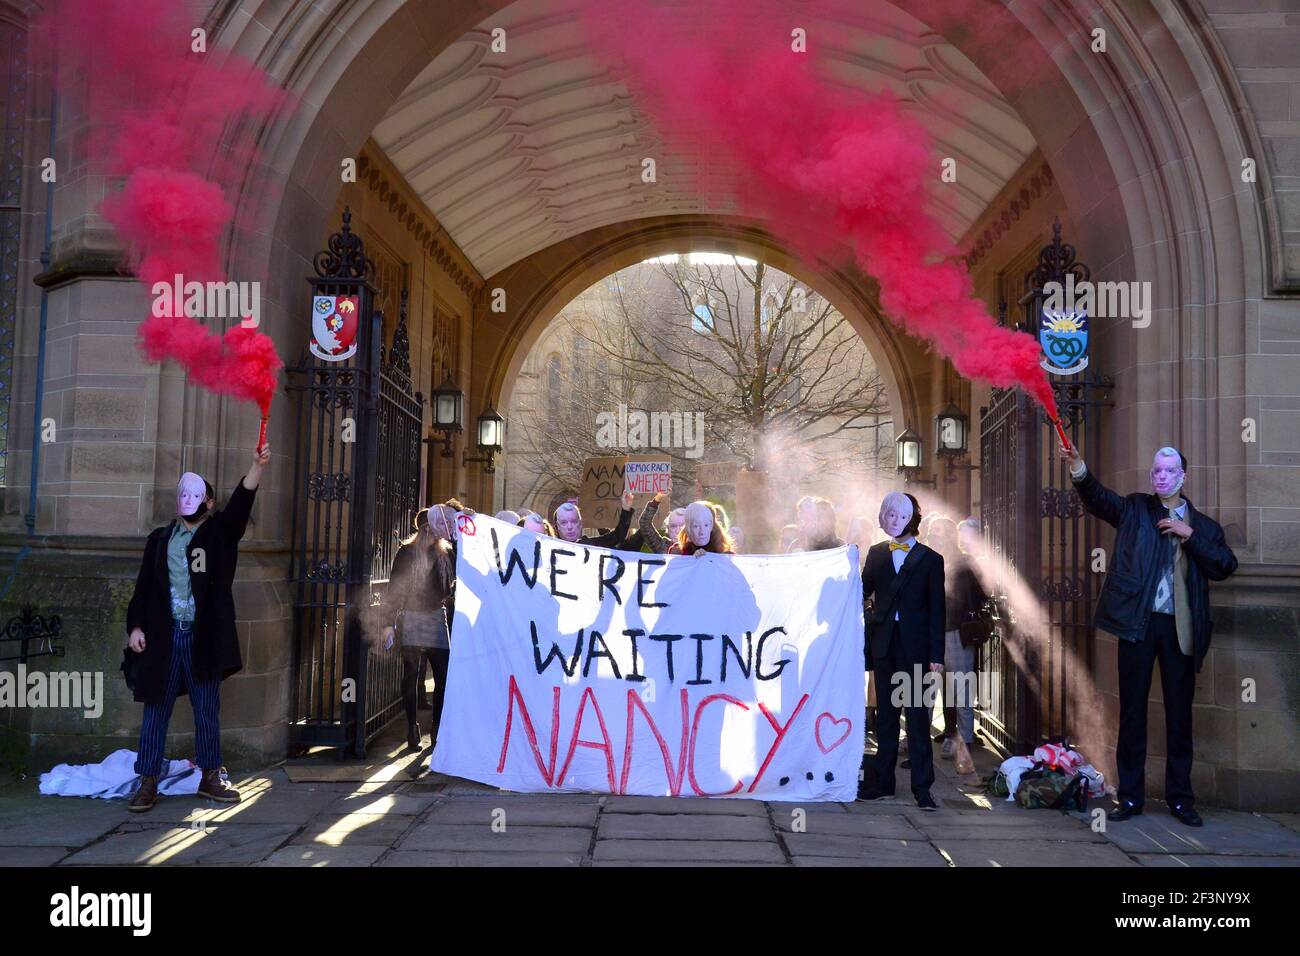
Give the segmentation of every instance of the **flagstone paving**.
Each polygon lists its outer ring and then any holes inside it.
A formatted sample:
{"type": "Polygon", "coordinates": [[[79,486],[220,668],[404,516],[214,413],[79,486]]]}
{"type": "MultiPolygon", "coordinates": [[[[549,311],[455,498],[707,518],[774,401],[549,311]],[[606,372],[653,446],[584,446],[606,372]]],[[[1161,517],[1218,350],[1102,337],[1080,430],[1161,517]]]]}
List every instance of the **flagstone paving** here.
{"type": "MultiPolygon", "coordinates": [[[[1300,866],[1300,825],[1295,814],[1264,815],[1202,807],[1205,828],[1184,828],[1153,802],[1145,816],[1094,830],[1094,814],[1029,811],[983,793],[976,776],[958,777],[950,761],[936,759],[938,812],[922,812],[911,801],[906,770],[899,773],[896,801],[832,804],[605,796],[590,794],[514,794],[473,782],[431,774],[411,779],[418,765],[404,754],[398,772],[374,754],[354,765],[356,780],[332,756],[324,769],[299,761],[233,779],[246,798],[233,807],[189,797],[165,798],[146,815],[128,814],[123,801],[41,797],[32,778],[0,788],[0,866],[188,865],[341,867],[394,866],[1022,866],[1300,866]]],[[[986,749],[975,752],[980,777],[994,769],[998,758],[986,749]]]]}

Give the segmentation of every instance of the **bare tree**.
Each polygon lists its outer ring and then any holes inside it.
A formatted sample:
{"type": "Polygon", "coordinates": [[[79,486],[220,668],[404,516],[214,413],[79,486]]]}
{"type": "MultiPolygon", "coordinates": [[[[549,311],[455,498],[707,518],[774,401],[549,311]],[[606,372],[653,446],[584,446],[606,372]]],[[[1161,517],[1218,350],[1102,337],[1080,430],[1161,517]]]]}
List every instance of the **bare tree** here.
{"type": "Polygon", "coordinates": [[[618,365],[666,407],[704,410],[712,441],[750,470],[769,471],[773,457],[793,447],[804,449],[824,464],[863,462],[862,443],[877,447],[877,441],[835,441],[877,431],[889,409],[885,388],[869,352],[841,312],[793,278],[758,262],[749,267],[734,257],[727,265],[691,261],[685,257],[654,263],[657,284],[630,270],[615,274],[602,321],[576,324],[573,332],[618,365]]]}
{"type": "MultiPolygon", "coordinates": [[[[890,464],[892,449],[887,393],[869,351],[843,315],[796,279],[762,263],[693,261],[684,256],[626,268],[587,290],[563,311],[550,342],[562,357],[553,369],[545,358],[530,402],[512,409],[510,427],[526,462],[531,486],[521,489],[527,497],[548,486],[576,491],[585,459],[638,449],[601,447],[597,441],[597,417],[625,405],[630,410],[705,413],[707,459],[729,459],[787,492],[792,472],[799,477],[833,472],[871,478],[890,464]]],[[[655,448],[673,457],[674,484],[692,485],[699,460],[678,447],[655,448]]]]}
{"type": "MultiPolygon", "coordinates": [[[[636,354],[637,345],[628,328],[616,323],[601,331],[602,340],[613,350],[592,348],[592,325],[609,321],[599,287],[592,287],[575,300],[556,320],[558,327],[551,340],[563,357],[553,369],[547,360],[542,361],[541,380],[528,404],[517,404],[511,411],[510,428],[526,461],[530,486],[522,490],[526,499],[545,487],[557,487],[577,491],[584,461],[591,457],[614,456],[636,449],[601,446],[597,440],[598,415],[616,413],[620,405],[632,410],[663,406],[663,393],[656,379],[641,365],[625,361],[621,356],[636,354]]],[[[674,476],[690,485],[694,480],[695,461],[678,449],[661,449],[674,459],[674,476]]]]}

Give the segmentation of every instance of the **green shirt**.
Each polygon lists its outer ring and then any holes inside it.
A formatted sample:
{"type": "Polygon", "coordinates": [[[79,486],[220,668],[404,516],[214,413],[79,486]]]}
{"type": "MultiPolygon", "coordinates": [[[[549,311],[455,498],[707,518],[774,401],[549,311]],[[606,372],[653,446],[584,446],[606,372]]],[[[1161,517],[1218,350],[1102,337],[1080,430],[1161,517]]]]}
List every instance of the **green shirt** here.
{"type": "Polygon", "coordinates": [[[193,622],[195,615],[195,605],[192,593],[187,552],[195,531],[187,528],[179,518],[174,524],[167,547],[167,558],[171,595],[171,606],[173,619],[178,622],[193,622]]]}

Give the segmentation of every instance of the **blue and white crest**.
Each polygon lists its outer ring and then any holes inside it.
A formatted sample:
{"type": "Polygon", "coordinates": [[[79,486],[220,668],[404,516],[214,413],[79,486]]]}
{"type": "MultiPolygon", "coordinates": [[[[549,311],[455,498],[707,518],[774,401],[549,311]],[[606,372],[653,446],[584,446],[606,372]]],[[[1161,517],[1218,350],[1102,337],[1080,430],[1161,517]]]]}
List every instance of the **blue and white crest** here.
{"type": "Polygon", "coordinates": [[[1043,354],[1041,365],[1047,371],[1060,375],[1070,375],[1080,372],[1088,366],[1087,348],[1088,344],[1088,319],[1085,311],[1055,311],[1043,308],[1040,318],[1039,338],[1043,354]]]}

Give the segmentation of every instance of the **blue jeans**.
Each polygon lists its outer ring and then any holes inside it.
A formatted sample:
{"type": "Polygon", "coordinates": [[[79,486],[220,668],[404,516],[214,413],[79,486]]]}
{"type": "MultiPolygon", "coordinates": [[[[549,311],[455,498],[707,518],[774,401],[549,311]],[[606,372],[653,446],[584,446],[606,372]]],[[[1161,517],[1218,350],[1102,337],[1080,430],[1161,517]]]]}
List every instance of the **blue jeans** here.
{"type": "Polygon", "coordinates": [[[958,730],[963,741],[968,744],[974,742],[974,692],[976,680],[975,669],[976,647],[962,647],[958,629],[945,632],[945,680],[954,690],[952,699],[946,702],[956,711],[958,730]]]}
{"type": "Polygon", "coordinates": [[[219,680],[195,682],[192,675],[193,625],[189,622],[176,622],[173,627],[172,644],[165,695],[161,703],[145,705],[144,714],[135,772],[143,776],[158,776],[162,775],[167,731],[174,705],[182,685],[188,690],[194,713],[196,744],[196,762],[204,771],[222,767],[219,721],[219,680]]]}

